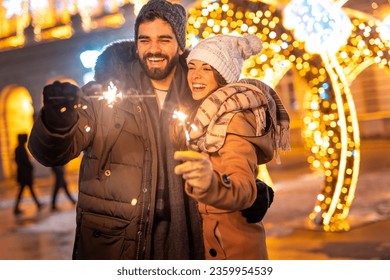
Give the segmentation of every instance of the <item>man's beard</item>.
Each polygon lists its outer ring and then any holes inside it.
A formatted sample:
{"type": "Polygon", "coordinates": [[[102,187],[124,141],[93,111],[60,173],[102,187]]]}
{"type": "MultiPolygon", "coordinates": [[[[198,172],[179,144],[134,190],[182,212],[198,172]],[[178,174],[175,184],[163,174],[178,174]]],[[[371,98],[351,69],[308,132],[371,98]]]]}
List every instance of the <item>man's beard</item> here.
{"type": "Polygon", "coordinates": [[[174,57],[170,61],[168,56],[161,54],[155,54],[148,53],[141,59],[140,60],[141,64],[147,75],[150,79],[155,80],[162,80],[166,78],[171,72],[178,63],[179,59],[179,55],[177,52],[174,57]],[[167,59],[168,63],[164,69],[150,68],[148,67],[147,63],[147,59],[152,57],[159,58],[167,59]]]}

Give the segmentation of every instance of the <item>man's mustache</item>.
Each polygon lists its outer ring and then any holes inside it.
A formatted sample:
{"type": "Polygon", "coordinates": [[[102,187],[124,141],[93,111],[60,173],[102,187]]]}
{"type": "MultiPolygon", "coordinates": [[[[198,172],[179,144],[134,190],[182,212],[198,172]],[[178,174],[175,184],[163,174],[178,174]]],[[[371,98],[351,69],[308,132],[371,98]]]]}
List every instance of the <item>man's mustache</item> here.
{"type": "Polygon", "coordinates": [[[158,58],[167,59],[168,61],[168,56],[167,56],[163,54],[156,54],[148,53],[144,55],[144,60],[148,59],[149,58],[158,58]]]}

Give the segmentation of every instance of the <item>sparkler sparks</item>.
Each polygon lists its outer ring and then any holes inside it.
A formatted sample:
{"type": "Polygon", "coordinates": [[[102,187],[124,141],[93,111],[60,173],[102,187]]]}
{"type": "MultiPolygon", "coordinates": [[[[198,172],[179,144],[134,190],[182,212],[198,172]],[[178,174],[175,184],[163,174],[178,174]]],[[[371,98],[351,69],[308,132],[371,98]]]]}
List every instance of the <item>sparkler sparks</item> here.
{"type": "Polygon", "coordinates": [[[179,120],[179,126],[183,126],[184,134],[185,134],[186,144],[187,148],[189,148],[190,135],[189,133],[188,126],[190,126],[192,130],[196,131],[197,129],[197,127],[193,124],[191,124],[188,122],[186,120],[188,116],[183,112],[178,110],[175,110],[173,114],[173,118],[179,120]]]}
{"type": "MultiPolygon", "coordinates": [[[[123,94],[112,81],[110,81],[106,91],[102,91],[99,89],[88,95],[84,96],[84,98],[89,99],[96,99],[106,101],[108,107],[113,108],[114,104],[125,99],[130,98],[142,99],[145,98],[156,98],[156,95],[153,94],[141,95],[134,89],[130,89],[123,94]]],[[[67,96],[61,95],[63,96],[49,96],[48,99],[51,100],[67,100],[71,101],[76,98],[73,96],[67,96]]],[[[85,105],[75,105],[75,108],[80,108],[85,109],[88,107],[85,105]]]]}
{"type": "Polygon", "coordinates": [[[114,83],[110,82],[108,86],[106,91],[104,91],[99,96],[99,94],[91,96],[87,96],[90,98],[97,98],[100,100],[105,100],[107,103],[108,107],[112,108],[114,104],[127,98],[135,98],[139,99],[144,98],[155,98],[156,96],[152,94],[148,95],[139,95],[137,91],[135,89],[131,89],[123,94],[120,90],[119,92],[118,89],[114,83]]]}
{"type": "MultiPolygon", "coordinates": [[[[83,98],[90,99],[96,99],[105,101],[109,108],[113,108],[114,104],[125,99],[130,98],[135,98],[141,100],[144,98],[156,98],[156,95],[153,94],[143,95],[138,94],[137,90],[133,89],[130,89],[123,93],[118,89],[114,82],[110,81],[106,91],[102,91],[102,85],[97,83],[93,84],[86,92],[83,98]]],[[[52,96],[46,97],[50,100],[66,100],[69,102],[75,102],[76,96],[72,95],[61,95],[57,96],[52,96]]],[[[75,110],[80,109],[84,110],[87,109],[87,104],[74,104],[73,107],[75,110]]],[[[87,124],[83,129],[87,132],[91,132],[91,127],[87,124]]],[[[61,113],[65,112],[69,109],[65,106],[59,109],[61,113]]]]}
{"type": "Polygon", "coordinates": [[[103,92],[101,97],[99,98],[100,100],[105,99],[107,102],[108,106],[112,108],[113,104],[117,99],[122,100],[123,97],[122,92],[118,91],[117,87],[115,86],[113,82],[110,82],[108,87],[107,90],[108,91],[103,92]]]}

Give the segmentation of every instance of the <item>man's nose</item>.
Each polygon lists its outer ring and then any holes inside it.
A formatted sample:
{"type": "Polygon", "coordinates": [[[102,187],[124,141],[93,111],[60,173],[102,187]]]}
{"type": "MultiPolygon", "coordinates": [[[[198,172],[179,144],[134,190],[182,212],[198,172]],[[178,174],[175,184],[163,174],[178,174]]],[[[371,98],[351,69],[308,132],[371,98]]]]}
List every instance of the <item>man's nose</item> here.
{"type": "Polygon", "coordinates": [[[150,52],[154,54],[156,53],[160,53],[161,51],[161,47],[159,42],[151,42],[150,46],[149,51],[150,52]]]}

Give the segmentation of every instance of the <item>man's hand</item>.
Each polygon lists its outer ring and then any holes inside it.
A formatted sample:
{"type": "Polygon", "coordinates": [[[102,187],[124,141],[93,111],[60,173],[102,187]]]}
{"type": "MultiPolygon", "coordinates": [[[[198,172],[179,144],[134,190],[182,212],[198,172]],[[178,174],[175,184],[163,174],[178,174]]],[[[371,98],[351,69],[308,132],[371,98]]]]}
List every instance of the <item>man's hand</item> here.
{"type": "Polygon", "coordinates": [[[174,155],[174,159],[184,161],[183,163],[176,166],[175,169],[175,174],[182,176],[193,189],[193,192],[198,194],[202,193],[207,192],[210,186],[212,180],[213,174],[213,169],[212,164],[208,157],[200,153],[192,151],[176,151],[174,155]]]}
{"type": "Polygon", "coordinates": [[[78,87],[70,83],[66,82],[63,83],[56,81],[52,84],[48,85],[44,87],[43,94],[44,100],[43,117],[43,121],[48,129],[53,132],[64,132],[70,129],[77,121],[78,116],[76,110],[79,106],[81,91],[78,87]]]}
{"type": "Polygon", "coordinates": [[[82,91],[85,96],[101,96],[103,93],[103,86],[100,84],[94,81],[90,81],[82,87],[82,91]]]}

